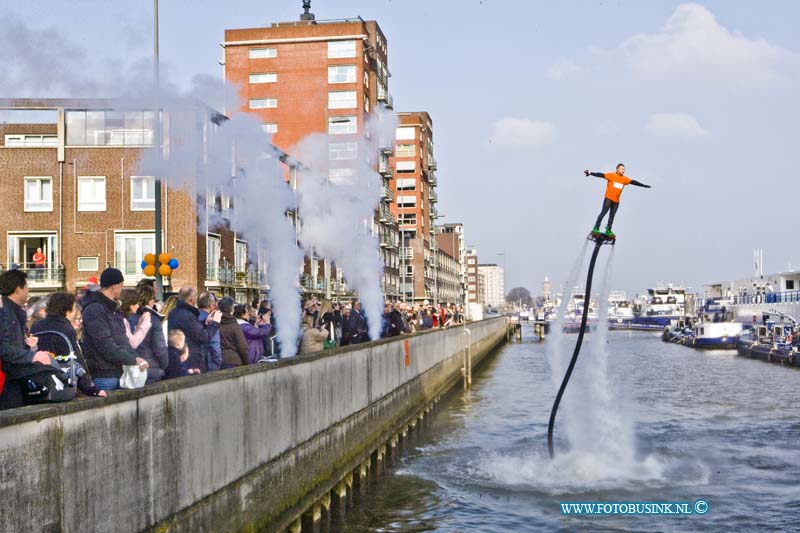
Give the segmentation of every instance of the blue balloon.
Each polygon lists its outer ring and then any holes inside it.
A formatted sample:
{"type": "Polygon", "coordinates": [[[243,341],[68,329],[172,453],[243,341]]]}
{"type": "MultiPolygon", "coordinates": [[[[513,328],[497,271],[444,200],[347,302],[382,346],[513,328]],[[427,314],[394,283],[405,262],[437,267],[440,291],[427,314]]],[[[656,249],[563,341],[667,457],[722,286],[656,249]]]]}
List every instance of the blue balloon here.
{"type": "Polygon", "coordinates": [[[143,271],[147,265],[147,264],[144,260],[141,263],[141,267],[143,271]]]}
{"type": "Polygon", "coordinates": [[[177,269],[179,266],[179,262],[176,258],[172,258],[168,263],[168,266],[173,270],[177,269]]]}

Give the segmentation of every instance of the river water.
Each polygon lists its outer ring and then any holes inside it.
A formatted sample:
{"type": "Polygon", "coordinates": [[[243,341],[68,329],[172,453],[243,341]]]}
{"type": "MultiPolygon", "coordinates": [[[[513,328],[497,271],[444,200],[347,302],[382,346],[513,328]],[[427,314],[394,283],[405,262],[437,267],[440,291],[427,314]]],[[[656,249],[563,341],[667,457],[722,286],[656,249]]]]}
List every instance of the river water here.
{"type": "Polygon", "coordinates": [[[615,332],[588,335],[556,420],[556,460],[549,460],[546,439],[548,418],[554,396],[576,337],[555,335],[542,344],[528,340],[503,346],[475,372],[472,390],[450,394],[440,404],[431,421],[387,475],[371,489],[365,502],[348,514],[343,531],[496,531],[581,530],[604,531],[800,531],[800,419],[797,405],[800,371],[738,357],[731,351],[700,351],[662,342],[657,334],[644,332],[615,332]],[[693,502],[702,499],[709,503],[706,514],[658,516],[563,516],[559,502],[693,502]]]}

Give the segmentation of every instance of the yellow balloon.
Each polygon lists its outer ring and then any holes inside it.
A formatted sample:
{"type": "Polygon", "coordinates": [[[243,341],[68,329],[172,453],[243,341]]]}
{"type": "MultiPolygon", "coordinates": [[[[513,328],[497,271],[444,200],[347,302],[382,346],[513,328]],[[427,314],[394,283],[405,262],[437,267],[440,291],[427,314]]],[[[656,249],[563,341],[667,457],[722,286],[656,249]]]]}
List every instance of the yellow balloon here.
{"type": "Polygon", "coordinates": [[[162,253],[158,256],[158,260],[161,265],[167,265],[171,258],[172,258],[171,254],[165,252],[163,253],[162,253]]]}
{"type": "Polygon", "coordinates": [[[153,264],[148,264],[143,270],[144,275],[150,277],[151,277],[155,276],[156,272],[156,268],[153,264]]]}
{"type": "Polygon", "coordinates": [[[144,260],[147,265],[155,265],[156,258],[155,254],[149,253],[145,255],[144,260]]]}
{"type": "Polygon", "coordinates": [[[172,270],[168,265],[164,264],[162,264],[159,268],[159,272],[161,276],[170,276],[172,271],[172,270]]]}

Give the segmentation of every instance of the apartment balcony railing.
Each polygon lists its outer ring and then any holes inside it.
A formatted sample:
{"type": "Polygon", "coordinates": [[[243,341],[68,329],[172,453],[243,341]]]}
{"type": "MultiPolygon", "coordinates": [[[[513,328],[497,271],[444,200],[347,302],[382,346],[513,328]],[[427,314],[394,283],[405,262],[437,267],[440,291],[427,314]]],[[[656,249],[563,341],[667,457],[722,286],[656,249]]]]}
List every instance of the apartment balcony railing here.
{"type": "Polygon", "coordinates": [[[378,213],[380,222],[391,224],[396,224],[396,221],[394,217],[391,213],[389,208],[387,204],[381,203],[378,210],[380,212],[378,213]]]}
{"type": "Polygon", "coordinates": [[[428,169],[431,171],[436,171],[438,168],[435,160],[433,156],[429,156],[428,159],[428,169]]]}
{"type": "MultiPolygon", "coordinates": [[[[17,269],[27,273],[28,277],[28,284],[31,289],[55,289],[64,287],[65,279],[65,268],[61,266],[56,266],[45,264],[43,267],[37,268],[34,263],[23,263],[15,266],[17,269]]],[[[0,272],[4,272],[7,270],[4,266],[0,266],[0,272]]]]}
{"type": "Polygon", "coordinates": [[[438,195],[435,189],[436,188],[430,187],[429,190],[429,199],[432,204],[438,202],[438,195]]]}
{"type": "Polygon", "coordinates": [[[379,84],[378,88],[377,99],[380,102],[384,103],[385,107],[389,109],[393,109],[393,98],[390,93],[379,84]]]}
{"type": "Polygon", "coordinates": [[[432,186],[436,186],[438,182],[437,183],[437,178],[435,173],[431,171],[428,175],[428,180],[430,185],[432,186]]]}
{"type": "Polygon", "coordinates": [[[383,177],[390,178],[394,175],[394,171],[388,161],[388,156],[387,158],[384,153],[380,159],[378,166],[378,171],[383,177]]]}
{"type": "Polygon", "coordinates": [[[391,189],[390,187],[385,184],[382,187],[381,193],[382,199],[386,200],[387,202],[391,202],[395,201],[395,197],[394,193],[391,189]]]}
{"type": "Polygon", "coordinates": [[[216,284],[222,286],[234,286],[237,282],[237,278],[235,270],[231,265],[226,263],[220,264],[212,264],[206,263],[206,282],[210,284],[216,284]]]}
{"type": "Polygon", "coordinates": [[[388,248],[394,248],[394,249],[398,248],[398,235],[393,233],[384,233],[380,239],[380,243],[381,247],[388,248]]]}

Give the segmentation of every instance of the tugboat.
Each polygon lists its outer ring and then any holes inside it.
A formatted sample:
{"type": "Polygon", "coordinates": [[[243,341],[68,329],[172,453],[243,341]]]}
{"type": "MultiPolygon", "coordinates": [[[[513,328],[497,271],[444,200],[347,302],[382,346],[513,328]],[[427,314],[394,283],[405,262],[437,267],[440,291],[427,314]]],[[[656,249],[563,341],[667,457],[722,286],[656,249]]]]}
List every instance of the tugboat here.
{"type": "Polygon", "coordinates": [[[779,313],[765,314],[763,324],[752,326],[741,333],[736,343],[737,353],[742,356],[782,365],[800,367],[800,353],[798,353],[797,322],[793,317],[779,313]],[[778,314],[780,318],[778,322],[768,319],[771,314],[778,314]],[[784,320],[789,319],[789,324],[784,320]]]}

